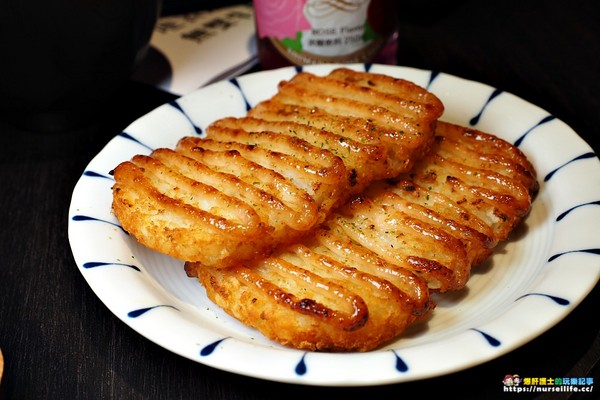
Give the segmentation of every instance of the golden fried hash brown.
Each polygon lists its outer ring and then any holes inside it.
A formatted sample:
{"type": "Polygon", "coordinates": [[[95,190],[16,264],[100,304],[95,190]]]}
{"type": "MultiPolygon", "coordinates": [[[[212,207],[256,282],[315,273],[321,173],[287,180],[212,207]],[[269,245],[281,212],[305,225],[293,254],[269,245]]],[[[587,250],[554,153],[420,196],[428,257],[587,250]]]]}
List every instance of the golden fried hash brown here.
{"type": "Polygon", "coordinates": [[[406,172],[423,156],[433,141],[435,123],[443,111],[443,105],[435,96],[413,83],[377,74],[340,69],[322,77],[303,72],[280,84],[276,95],[253,108],[246,117],[218,119],[206,128],[206,138],[184,136],[174,149],[157,149],[148,156],[138,155],[122,163],[114,170],[113,211],[125,230],[147,247],[185,261],[199,262],[208,266],[227,267],[248,259],[267,256],[278,243],[297,241],[307,235],[337,207],[372,182],[406,172]]]}
{"type": "Polygon", "coordinates": [[[195,263],[186,263],[187,274],[198,277],[210,299],[231,315],[279,343],[296,348],[321,351],[367,351],[377,348],[401,334],[407,326],[424,317],[434,308],[429,293],[460,290],[468,281],[472,267],[488,258],[499,241],[507,239],[511,230],[527,215],[538,190],[535,170],[521,151],[503,140],[489,134],[439,121],[436,133],[436,140],[429,153],[412,171],[393,180],[377,182],[333,213],[313,235],[296,244],[281,246],[268,258],[239,264],[229,269],[206,268],[195,263]]]}

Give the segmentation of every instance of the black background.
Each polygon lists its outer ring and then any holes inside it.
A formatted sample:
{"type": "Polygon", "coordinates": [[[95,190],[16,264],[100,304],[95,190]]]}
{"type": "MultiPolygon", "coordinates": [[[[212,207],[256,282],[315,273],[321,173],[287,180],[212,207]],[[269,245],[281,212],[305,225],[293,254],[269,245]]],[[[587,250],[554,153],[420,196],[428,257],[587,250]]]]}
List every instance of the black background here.
{"type": "MultiPolygon", "coordinates": [[[[2,190],[0,198],[0,345],[6,362],[0,390],[0,398],[23,399],[277,399],[294,394],[300,398],[315,395],[381,399],[432,395],[435,390],[450,398],[473,399],[512,398],[525,399],[533,396],[502,393],[502,377],[509,372],[526,376],[593,376],[598,385],[599,331],[598,309],[599,291],[597,287],[565,320],[519,349],[483,365],[438,378],[403,384],[356,388],[309,387],[263,381],[213,369],[175,355],[139,335],[114,316],[92,292],[74,264],[67,236],[67,212],[73,188],[90,159],[130,123],[174,96],[136,82],[126,81],[112,97],[110,110],[100,115],[89,125],[51,134],[25,128],[27,120],[15,126],[13,118],[0,119],[0,179],[2,190]]],[[[600,146],[600,61],[600,34],[598,26],[600,1],[535,1],[512,0],[500,2],[464,1],[425,2],[399,5],[401,26],[398,64],[445,72],[503,89],[541,107],[570,126],[598,153],[600,146]]],[[[163,13],[171,14],[233,3],[229,1],[176,1],[164,2],[163,13]]],[[[546,398],[567,398],[556,394],[546,398]]],[[[570,396],[575,399],[592,397],[570,396]]]]}

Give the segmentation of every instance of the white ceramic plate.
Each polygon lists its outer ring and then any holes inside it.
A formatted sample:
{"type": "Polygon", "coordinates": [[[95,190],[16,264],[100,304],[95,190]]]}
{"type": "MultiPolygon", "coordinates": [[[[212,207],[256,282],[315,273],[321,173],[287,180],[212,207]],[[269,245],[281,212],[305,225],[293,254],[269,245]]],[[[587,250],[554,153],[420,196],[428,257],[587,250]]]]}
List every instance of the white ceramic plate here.
{"type": "MultiPolygon", "coordinates": [[[[497,248],[493,257],[474,271],[467,288],[459,293],[438,296],[438,306],[427,324],[416,325],[395,342],[377,351],[365,353],[335,354],[305,352],[282,347],[227,315],[207,299],[200,285],[184,273],[182,263],[142,247],[124,232],[111,212],[111,170],[120,162],[158,147],[174,147],[180,136],[201,134],[209,123],[220,117],[245,115],[247,108],[275,94],[277,82],[295,75],[293,67],[245,75],[233,80],[217,82],[156,109],[134,122],[110,142],[89,164],[75,188],[69,213],[69,237],[76,264],[94,292],[115,315],[146,338],[179,355],[212,367],[248,376],[289,383],[336,386],[377,385],[435,377],[475,366],[505,354],[537,337],[569,314],[594,287],[600,277],[600,164],[592,149],[569,127],[543,110],[513,95],[482,84],[441,73],[401,67],[357,64],[350,67],[408,79],[434,92],[444,103],[446,108],[442,119],[495,134],[520,147],[536,167],[542,187],[530,214],[509,242],[497,248]]],[[[323,76],[336,66],[321,65],[304,68],[323,76]]]]}

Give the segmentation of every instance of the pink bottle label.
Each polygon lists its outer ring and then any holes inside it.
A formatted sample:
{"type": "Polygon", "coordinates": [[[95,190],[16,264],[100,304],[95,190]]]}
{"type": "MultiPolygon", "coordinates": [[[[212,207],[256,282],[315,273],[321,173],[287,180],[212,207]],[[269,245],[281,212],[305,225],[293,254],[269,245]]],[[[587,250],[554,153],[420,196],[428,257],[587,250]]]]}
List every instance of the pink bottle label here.
{"type": "Polygon", "coordinates": [[[319,62],[353,62],[364,61],[371,58],[381,46],[383,39],[369,26],[367,17],[370,0],[254,0],[254,8],[259,39],[268,38],[279,52],[295,64],[301,64],[319,62]]]}
{"type": "Polygon", "coordinates": [[[255,0],[253,4],[258,27],[258,34],[260,38],[273,37],[281,40],[287,38],[295,38],[297,33],[301,31],[310,29],[311,27],[303,12],[307,0],[255,0]]]}

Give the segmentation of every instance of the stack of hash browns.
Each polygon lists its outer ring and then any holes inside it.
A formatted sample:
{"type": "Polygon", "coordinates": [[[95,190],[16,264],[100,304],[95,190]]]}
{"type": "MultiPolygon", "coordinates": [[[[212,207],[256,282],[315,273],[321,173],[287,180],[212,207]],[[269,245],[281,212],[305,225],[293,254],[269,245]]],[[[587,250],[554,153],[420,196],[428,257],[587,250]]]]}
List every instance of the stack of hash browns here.
{"type": "Polygon", "coordinates": [[[157,149],[148,156],[137,155],[114,169],[113,210],[125,230],[147,247],[185,261],[186,273],[199,279],[210,299],[231,315],[285,346],[318,351],[370,351],[399,336],[409,325],[429,314],[435,307],[430,293],[459,290],[467,284],[472,266],[482,263],[527,215],[539,188],[534,168],[519,149],[494,135],[439,121],[444,106],[436,96],[411,82],[378,74],[339,68],[322,77],[304,71],[279,84],[277,94],[252,108],[245,117],[218,119],[207,128],[207,138],[183,137],[175,149],[157,149]]]}

